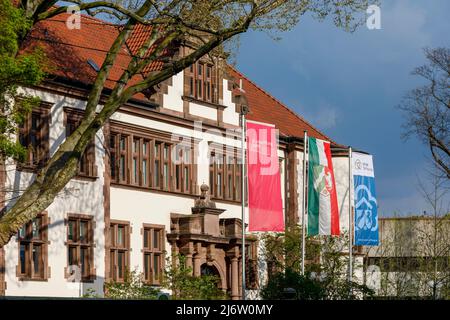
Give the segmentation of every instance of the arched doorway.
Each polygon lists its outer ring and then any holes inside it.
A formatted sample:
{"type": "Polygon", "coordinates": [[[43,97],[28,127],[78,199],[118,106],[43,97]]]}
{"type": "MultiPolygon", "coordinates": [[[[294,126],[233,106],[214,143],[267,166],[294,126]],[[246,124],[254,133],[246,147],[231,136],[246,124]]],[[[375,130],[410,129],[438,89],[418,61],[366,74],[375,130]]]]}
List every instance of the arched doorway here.
{"type": "Polygon", "coordinates": [[[220,274],[217,268],[213,265],[208,265],[207,263],[203,263],[205,264],[202,264],[200,269],[201,273],[201,276],[215,276],[217,280],[216,281],[216,286],[220,289],[222,289],[222,283],[220,274]]]}
{"type": "MultiPolygon", "coordinates": [[[[217,208],[214,202],[210,200],[209,189],[208,185],[201,185],[201,196],[196,200],[192,209],[192,214],[188,215],[176,213],[171,213],[171,232],[167,234],[167,240],[171,243],[172,253],[175,256],[182,253],[186,258],[186,266],[192,268],[192,275],[197,276],[217,276],[218,281],[216,283],[218,288],[224,291],[228,291],[231,299],[236,300],[241,297],[239,264],[241,263],[241,253],[242,221],[238,218],[219,218],[219,215],[226,210],[217,208]]],[[[253,243],[248,236],[247,241],[253,243]]]]}

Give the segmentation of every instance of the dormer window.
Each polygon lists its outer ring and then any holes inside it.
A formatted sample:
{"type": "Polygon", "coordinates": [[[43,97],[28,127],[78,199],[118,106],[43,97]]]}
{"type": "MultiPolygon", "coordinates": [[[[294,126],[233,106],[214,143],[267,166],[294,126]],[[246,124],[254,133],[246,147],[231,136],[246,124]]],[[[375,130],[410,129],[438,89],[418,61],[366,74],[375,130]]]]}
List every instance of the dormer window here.
{"type": "Polygon", "coordinates": [[[214,103],[218,103],[217,80],[217,74],[216,67],[212,64],[206,62],[198,61],[189,67],[186,71],[187,90],[186,94],[195,99],[200,100],[207,102],[214,103]]]}

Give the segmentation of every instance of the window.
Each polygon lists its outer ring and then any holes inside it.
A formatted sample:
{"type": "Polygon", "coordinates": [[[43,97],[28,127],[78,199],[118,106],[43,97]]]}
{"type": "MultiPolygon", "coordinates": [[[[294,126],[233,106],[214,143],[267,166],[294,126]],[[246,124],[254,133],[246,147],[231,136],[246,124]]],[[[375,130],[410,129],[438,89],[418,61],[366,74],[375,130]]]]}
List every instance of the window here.
{"type": "Polygon", "coordinates": [[[170,190],[171,188],[170,184],[171,178],[170,180],[171,174],[171,165],[170,167],[171,161],[170,157],[171,151],[171,145],[165,144],[164,144],[162,150],[163,148],[163,161],[162,159],[163,167],[162,173],[163,185],[163,190],[170,190]]]}
{"type": "Polygon", "coordinates": [[[192,154],[190,146],[176,145],[175,156],[176,154],[175,163],[175,189],[180,192],[189,193],[191,188],[191,163],[193,163],[192,158],[192,154]]]}
{"type": "Polygon", "coordinates": [[[127,158],[128,144],[128,137],[123,135],[120,135],[118,141],[118,145],[119,147],[118,152],[119,160],[118,158],[119,171],[118,169],[119,175],[119,181],[125,183],[129,182],[129,175],[130,171],[129,171],[127,158]]]}
{"type": "MultiPolygon", "coordinates": [[[[94,245],[93,240],[93,224],[92,217],[83,215],[69,215],[67,222],[67,259],[68,267],[78,267],[79,269],[82,281],[89,281],[93,280],[95,276],[93,250],[94,245]]],[[[70,275],[66,272],[66,278],[70,275]]]]}
{"type": "Polygon", "coordinates": [[[212,72],[212,68],[211,66],[207,66],[206,69],[205,79],[204,86],[205,90],[204,91],[205,97],[207,101],[211,101],[211,88],[212,78],[211,80],[212,72]]]}
{"type": "Polygon", "coordinates": [[[146,139],[142,141],[142,155],[141,166],[142,186],[147,187],[151,185],[150,176],[151,168],[150,169],[151,161],[150,163],[151,148],[150,150],[151,145],[151,141],[146,139]]]}
{"type": "Polygon", "coordinates": [[[186,71],[186,79],[188,88],[186,94],[193,98],[204,101],[214,103],[218,103],[218,95],[216,91],[217,74],[215,66],[211,64],[200,61],[190,66],[186,71]]]}
{"type": "MultiPolygon", "coordinates": [[[[88,177],[97,177],[97,168],[95,164],[95,137],[87,146],[78,164],[78,175],[88,177]]],[[[70,136],[76,129],[79,125],[82,119],[82,113],[77,111],[67,110],[66,111],[65,125],[66,127],[66,137],[70,136]]]]}
{"type": "Polygon", "coordinates": [[[139,159],[139,155],[142,153],[140,139],[138,138],[133,138],[132,149],[132,162],[131,167],[132,177],[132,184],[138,185],[140,184],[141,176],[139,159]]]}
{"type": "Polygon", "coordinates": [[[110,248],[110,279],[119,282],[123,282],[127,271],[129,268],[129,261],[130,239],[130,231],[129,222],[125,222],[117,221],[112,220],[110,227],[110,239],[111,243],[110,248]]]}
{"type": "Polygon", "coordinates": [[[157,285],[161,284],[161,279],[163,274],[165,257],[164,253],[165,241],[165,231],[164,226],[160,225],[148,225],[144,224],[143,233],[143,248],[144,270],[144,278],[146,282],[153,285],[157,285]]]}
{"type": "Polygon", "coordinates": [[[47,237],[48,223],[46,214],[40,214],[31,221],[24,225],[19,231],[18,235],[19,257],[19,261],[17,269],[17,276],[22,280],[42,280],[44,281],[48,279],[48,244],[47,237]]]}
{"type": "Polygon", "coordinates": [[[43,166],[49,157],[49,108],[43,107],[37,107],[39,108],[34,108],[19,128],[19,143],[26,148],[26,152],[25,157],[19,165],[20,168],[34,169],[43,166]]]}
{"type": "Polygon", "coordinates": [[[111,175],[112,181],[116,183],[161,190],[191,194],[195,192],[194,186],[196,182],[194,173],[195,167],[191,160],[193,155],[193,149],[190,145],[181,147],[165,140],[141,134],[129,133],[121,133],[112,131],[110,139],[109,153],[111,157],[111,175]],[[174,159],[171,158],[175,155],[174,159]]]}
{"type": "Polygon", "coordinates": [[[161,164],[161,143],[159,142],[154,142],[154,152],[153,177],[154,175],[153,186],[156,188],[160,188],[161,182],[160,184],[161,178],[161,174],[160,170],[161,164]]]}
{"type": "Polygon", "coordinates": [[[210,151],[210,183],[209,181],[211,194],[214,198],[228,200],[237,201],[241,201],[241,190],[242,186],[240,157],[238,157],[237,150],[227,150],[224,152],[219,148],[215,148],[210,151]]]}

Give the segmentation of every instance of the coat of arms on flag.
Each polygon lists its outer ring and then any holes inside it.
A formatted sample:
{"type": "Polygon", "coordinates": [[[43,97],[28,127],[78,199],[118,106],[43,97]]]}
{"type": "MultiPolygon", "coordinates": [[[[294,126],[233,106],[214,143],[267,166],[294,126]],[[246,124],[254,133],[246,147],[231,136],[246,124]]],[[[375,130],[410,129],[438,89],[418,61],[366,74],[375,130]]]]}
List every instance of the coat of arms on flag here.
{"type": "Polygon", "coordinates": [[[331,156],[330,143],[322,140],[309,137],[309,164],[308,207],[308,235],[340,235],[339,218],[339,214],[337,200],[336,187],[331,156]]]}

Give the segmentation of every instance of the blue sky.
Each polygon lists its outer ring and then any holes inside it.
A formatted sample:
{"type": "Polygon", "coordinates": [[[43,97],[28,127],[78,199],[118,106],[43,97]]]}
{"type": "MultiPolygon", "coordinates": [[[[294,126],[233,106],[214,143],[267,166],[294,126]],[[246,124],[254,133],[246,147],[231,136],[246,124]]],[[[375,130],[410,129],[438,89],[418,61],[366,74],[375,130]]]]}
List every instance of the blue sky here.
{"type": "Polygon", "coordinates": [[[415,67],[425,63],[423,47],[450,46],[450,0],[423,1],[419,0],[382,0],[381,13],[381,30],[370,30],[363,26],[354,33],[347,33],[336,28],[330,21],[318,22],[307,16],[291,31],[281,34],[282,40],[274,41],[266,34],[259,32],[249,32],[241,37],[241,42],[237,57],[237,67],[243,73],[340,143],[364,150],[374,155],[379,210],[382,215],[420,213],[429,208],[418,191],[418,176],[424,178],[423,173],[429,159],[428,150],[415,139],[405,142],[401,139],[403,116],[396,108],[407,91],[421,84],[420,80],[410,74],[415,67]]]}

